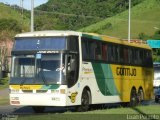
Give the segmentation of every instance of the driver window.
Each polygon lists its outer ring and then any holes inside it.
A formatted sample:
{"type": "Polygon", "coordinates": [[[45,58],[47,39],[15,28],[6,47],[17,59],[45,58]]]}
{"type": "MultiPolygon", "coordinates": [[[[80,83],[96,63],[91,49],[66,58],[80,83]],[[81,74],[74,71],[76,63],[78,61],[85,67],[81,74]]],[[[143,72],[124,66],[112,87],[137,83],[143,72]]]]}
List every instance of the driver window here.
{"type": "Polygon", "coordinates": [[[70,87],[74,85],[78,79],[78,60],[77,56],[79,55],[75,54],[71,54],[73,55],[68,55],[67,62],[67,70],[68,78],[67,76],[68,82],[68,87],[70,87]]]}

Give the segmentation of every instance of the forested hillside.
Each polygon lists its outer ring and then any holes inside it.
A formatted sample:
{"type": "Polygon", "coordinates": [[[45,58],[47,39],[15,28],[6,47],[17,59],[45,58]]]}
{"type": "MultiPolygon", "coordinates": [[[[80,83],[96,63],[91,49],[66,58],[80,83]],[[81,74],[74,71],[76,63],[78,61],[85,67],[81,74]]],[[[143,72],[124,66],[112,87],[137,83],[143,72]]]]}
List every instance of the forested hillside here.
{"type": "MultiPolygon", "coordinates": [[[[149,39],[160,39],[160,0],[146,0],[133,7],[132,5],[131,14],[131,37],[132,39],[136,39],[138,38],[146,40],[149,39]]],[[[88,32],[92,32],[102,34],[106,34],[106,35],[118,37],[123,38],[127,38],[128,36],[128,10],[125,11],[114,16],[103,20],[92,25],[84,28],[79,30],[81,31],[88,32]]]]}
{"type": "Polygon", "coordinates": [[[14,37],[16,33],[19,33],[24,31],[28,31],[29,27],[29,18],[25,17],[25,15],[23,15],[23,19],[22,20],[22,16],[20,12],[15,9],[14,9],[8,5],[8,6],[2,3],[0,3],[0,40],[3,40],[10,39],[14,37]]]}
{"type": "MultiPolygon", "coordinates": [[[[59,29],[76,30],[95,23],[109,17],[113,16],[126,10],[127,8],[128,10],[128,0],[49,0],[47,3],[40,6],[36,8],[35,13],[35,28],[36,30],[53,29],[59,29]]],[[[132,2],[132,6],[134,6],[143,1],[145,0],[133,0],[132,2]]]]}

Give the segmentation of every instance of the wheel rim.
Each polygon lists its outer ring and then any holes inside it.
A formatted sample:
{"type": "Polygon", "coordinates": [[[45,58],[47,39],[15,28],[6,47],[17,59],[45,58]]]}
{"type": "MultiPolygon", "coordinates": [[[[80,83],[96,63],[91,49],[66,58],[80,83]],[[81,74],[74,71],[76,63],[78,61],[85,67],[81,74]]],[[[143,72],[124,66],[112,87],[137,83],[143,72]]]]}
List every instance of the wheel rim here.
{"type": "Polygon", "coordinates": [[[144,96],[142,88],[140,91],[139,89],[138,95],[139,93],[138,99],[139,97],[139,102],[142,102],[144,100],[144,96]]]}
{"type": "Polygon", "coordinates": [[[137,102],[137,98],[136,91],[134,90],[132,90],[131,95],[130,103],[131,107],[132,107],[136,106],[137,102]]]}

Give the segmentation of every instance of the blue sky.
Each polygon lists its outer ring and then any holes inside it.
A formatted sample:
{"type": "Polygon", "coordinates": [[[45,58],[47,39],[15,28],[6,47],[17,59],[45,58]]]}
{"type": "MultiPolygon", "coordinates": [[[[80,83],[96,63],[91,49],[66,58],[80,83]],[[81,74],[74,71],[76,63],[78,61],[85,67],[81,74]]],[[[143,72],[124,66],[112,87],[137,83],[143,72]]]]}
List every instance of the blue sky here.
{"type": "MultiPolygon", "coordinates": [[[[0,2],[7,3],[8,4],[15,5],[15,4],[19,6],[20,6],[20,1],[22,0],[0,0],[0,2]]],[[[30,10],[31,8],[31,0],[23,0],[23,7],[26,9],[30,10]]],[[[36,7],[42,4],[47,2],[49,0],[34,0],[34,6],[36,7]]]]}

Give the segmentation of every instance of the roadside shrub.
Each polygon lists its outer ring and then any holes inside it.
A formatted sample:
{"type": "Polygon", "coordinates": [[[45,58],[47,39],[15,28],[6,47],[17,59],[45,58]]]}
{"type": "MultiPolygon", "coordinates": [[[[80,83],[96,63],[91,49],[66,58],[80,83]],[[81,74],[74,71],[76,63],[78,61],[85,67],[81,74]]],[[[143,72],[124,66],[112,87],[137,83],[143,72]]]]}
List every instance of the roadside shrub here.
{"type": "Polygon", "coordinates": [[[0,31],[7,30],[12,30],[16,32],[21,32],[21,30],[22,30],[20,25],[19,24],[17,20],[13,19],[7,19],[3,18],[5,19],[0,19],[0,31]]]}
{"type": "Polygon", "coordinates": [[[159,40],[160,40],[160,30],[159,30],[157,31],[156,31],[152,37],[152,39],[159,40]]]}
{"type": "Polygon", "coordinates": [[[140,33],[139,35],[139,39],[144,40],[150,39],[149,38],[149,36],[144,33],[140,33]]]}

